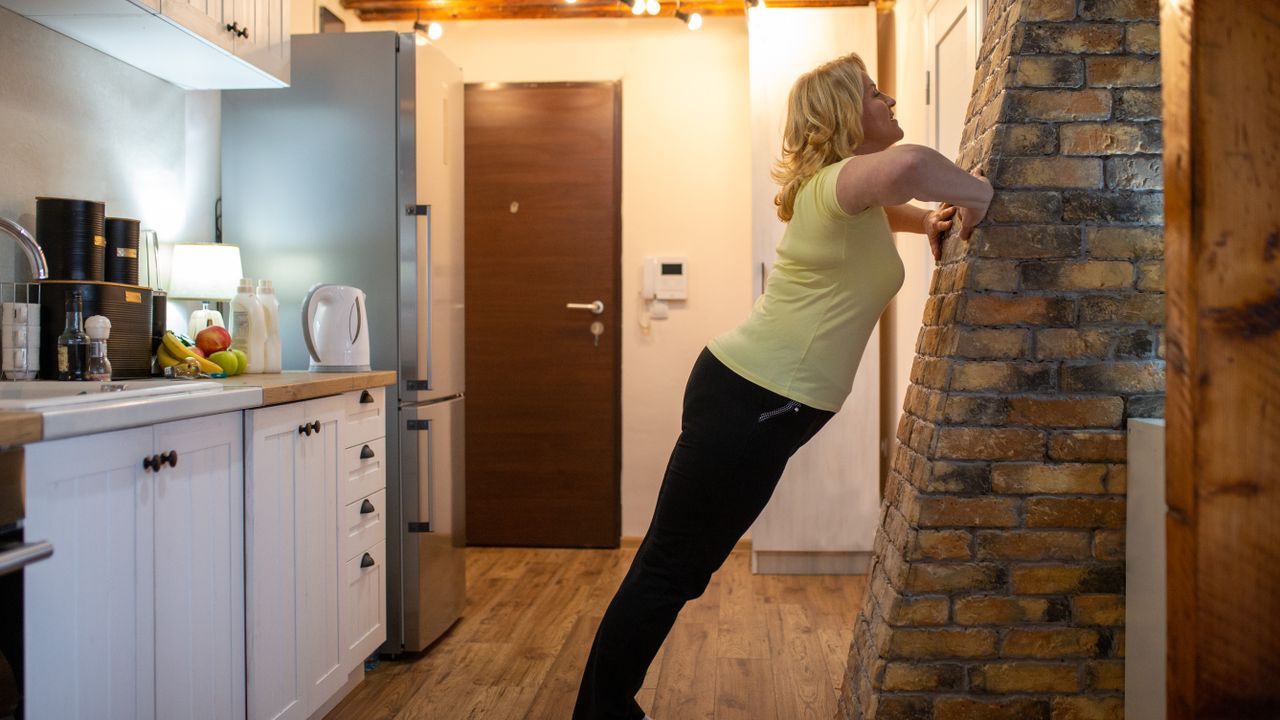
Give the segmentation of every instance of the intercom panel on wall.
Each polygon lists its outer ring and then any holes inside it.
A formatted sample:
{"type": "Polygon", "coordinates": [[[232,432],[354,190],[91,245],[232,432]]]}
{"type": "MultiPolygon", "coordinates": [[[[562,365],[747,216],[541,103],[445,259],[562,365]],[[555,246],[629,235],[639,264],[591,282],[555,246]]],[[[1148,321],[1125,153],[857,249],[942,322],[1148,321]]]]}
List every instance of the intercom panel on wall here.
{"type": "Polygon", "coordinates": [[[670,300],[688,300],[687,258],[674,256],[658,257],[646,257],[644,269],[643,297],[647,299],[670,300]]]}

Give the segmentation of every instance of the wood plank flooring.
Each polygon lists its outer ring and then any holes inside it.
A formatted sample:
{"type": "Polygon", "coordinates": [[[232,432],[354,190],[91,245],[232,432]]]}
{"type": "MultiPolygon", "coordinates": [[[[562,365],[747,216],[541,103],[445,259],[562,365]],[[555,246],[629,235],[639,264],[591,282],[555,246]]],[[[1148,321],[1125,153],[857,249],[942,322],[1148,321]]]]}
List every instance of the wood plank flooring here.
{"type": "MultiPolygon", "coordinates": [[[[349,696],[326,717],[330,720],[567,720],[571,715],[582,668],[601,616],[631,562],[636,549],[602,550],[511,548],[467,548],[468,596],[464,617],[425,654],[382,661],[349,696]]],[[[637,701],[657,720],[791,720],[833,717],[855,615],[865,586],[863,576],[752,576],[749,552],[737,550],[714,577],[704,596],[686,606],[646,677],[637,701]]]]}

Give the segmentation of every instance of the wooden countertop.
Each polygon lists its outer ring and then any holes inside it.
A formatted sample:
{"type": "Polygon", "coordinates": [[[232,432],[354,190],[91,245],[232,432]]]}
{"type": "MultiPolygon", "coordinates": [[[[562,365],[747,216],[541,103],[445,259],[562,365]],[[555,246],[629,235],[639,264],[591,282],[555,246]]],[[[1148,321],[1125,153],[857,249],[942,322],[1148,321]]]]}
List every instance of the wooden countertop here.
{"type": "Polygon", "coordinates": [[[381,371],[346,373],[315,373],[303,371],[286,371],[278,374],[261,374],[237,376],[214,380],[224,385],[242,387],[260,387],[263,393],[263,407],[339,394],[351,391],[394,385],[398,380],[395,371],[381,371]]]}
{"type": "MultiPolygon", "coordinates": [[[[263,393],[263,406],[267,406],[339,394],[351,391],[393,385],[398,381],[395,371],[378,371],[355,373],[313,373],[302,371],[287,371],[279,374],[244,375],[214,380],[224,385],[238,387],[260,387],[263,393]]],[[[36,412],[0,412],[0,447],[19,445],[41,441],[43,437],[43,416],[36,412]]]]}

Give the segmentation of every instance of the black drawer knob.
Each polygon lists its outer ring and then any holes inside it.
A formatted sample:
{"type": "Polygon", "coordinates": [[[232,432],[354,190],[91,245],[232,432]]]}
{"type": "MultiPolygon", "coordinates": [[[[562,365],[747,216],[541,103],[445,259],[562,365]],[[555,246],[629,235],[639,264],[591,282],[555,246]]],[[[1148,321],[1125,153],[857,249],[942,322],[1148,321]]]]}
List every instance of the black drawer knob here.
{"type": "Polygon", "coordinates": [[[178,460],[178,454],[175,450],[171,450],[166,453],[162,453],[159,457],[160,463],[168,463],[171,468],[176,467],[178,460]]]}
{"type": "Polygon", "coordinates": [[[154,455],[143,459],[143,466],[144,470],[151,471],[159,471],[162,464],[161,459],[159,455],[154,455]]]}
{"type": "Polygon", "coordinates": [[[375,562],[371,555],[368,553],[364,553],[360,563],[360,568],[365,568],[373,566],[375,562]]]}
{"type": "Polygon", "coordinates": [[[311,433],[311,428],[310,424],[303,423],[305,424],[298,426],[298,434],[302,435],[304,434],[309,436],[311,433]]]}
{"type": "Polygon", "coordinates": [[[360,453],[360,459],[364,460],[373,458],[375,455],[374,451],[371,449],[369,445],[364,445],[360,453]]]}
{"type": "Polygon", "coordinates": [[[320,422],[317,420],[311,423],[311,427],[314,433],[319,433],[322,427],[320,422]]]}
{"type": "Polygon", "coordinates": [[[371,393],[367,390],[363,390],[359,399],[359,403],[364,404],[369,404],[374,402],[374,399],[371,393]]]}
{"type": "Polygon", "coordinates": [[[360,509],[360,514],[368,514],[374,512],[375,508],[369,499],[365,498],[363,502],[360,509]]]}

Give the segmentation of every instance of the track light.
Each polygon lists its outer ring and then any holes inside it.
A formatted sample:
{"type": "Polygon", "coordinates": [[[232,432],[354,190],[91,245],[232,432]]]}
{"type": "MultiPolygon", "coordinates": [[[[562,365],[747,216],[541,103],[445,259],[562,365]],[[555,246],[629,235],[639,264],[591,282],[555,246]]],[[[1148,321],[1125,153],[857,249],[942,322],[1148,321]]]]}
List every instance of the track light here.
{"type": "Polygon", "coordinates": [[[687,13],[677,10],[674,14],[676,18],[684,22],[690,30],[698,30],[702,25],[702,18],[700,14],[696,12],[691,13],[687,13]]]}
{"type": "Polygon", "coordinates": [[[692,31],[698,30],[702,25],[702,18],[700,14],[696,12],[689,13],[683,12],[680,8],[680,2],[677,0],[677,6],[673,16],[685,23],[688,28],[692,31]]]}
{"type": "Polygon", "coordinates": [[[661,6],[658,0],[646,0],[645,4],[645,8],[648,15],[653,16],[658,15],[661,10],[661,6]]]}
{"type": "Polygon", "coordinates": [[[646,10],[646,4],[645,0],[631,0],[630,4],[631,10],[633,15],[640,16],[644,14],[646,10]]]}
{"type": "Polygon", "coordinates": [[[420,12],[413,25],[413,29],[416,35],[415,40],[416,44],[420,46],[426,45],[428,41],[435,41],[441,38],[443,34],[443,26],[438,22],[433,21],[427,24],[420,22],[420,12]]]}

